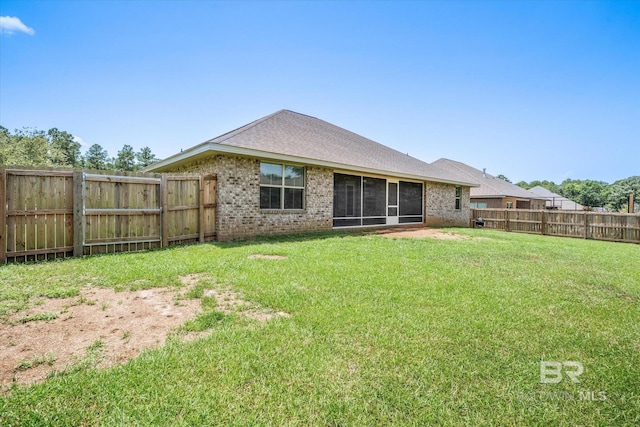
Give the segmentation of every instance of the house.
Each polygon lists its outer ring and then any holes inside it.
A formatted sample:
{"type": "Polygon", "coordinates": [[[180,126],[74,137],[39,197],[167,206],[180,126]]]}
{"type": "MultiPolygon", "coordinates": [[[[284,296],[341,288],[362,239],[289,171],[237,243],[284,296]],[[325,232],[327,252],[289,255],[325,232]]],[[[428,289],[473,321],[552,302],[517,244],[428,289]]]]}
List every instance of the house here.
{"type": "Polygon", "coordinates": [[[583,206],[565,197],[551,191],[541,186],[536,186],[528,190],[536,196],[542,197],[546,200],[545,209],[563,210],[580,211],[585,210],[583,206]]]}
{"type": "Polygon", "coordinates": [[[220,241],[261,235],[329,230],[346,227],[387,226],[401,224],[453,225],[468,226],[470,218],[469,199],[472,182],[454,173],[444,170],[317,118],[287,110],[281,110],[186,150],[150,166],[147,170],[157,172],[196,172],[217,174],[217,236],[220,241]]]}
{"type": "Polygon", "coordinates": [[[470,208],[532,209],[536,210],[545,208],[546,201],[544,197],[536,195],[516,185],[491,175],[484,170],[480,170],[463,163],[448,159],[442,158],[430,164],[457,173],[463,178],[478,185],[470,189],[470,208]]]}

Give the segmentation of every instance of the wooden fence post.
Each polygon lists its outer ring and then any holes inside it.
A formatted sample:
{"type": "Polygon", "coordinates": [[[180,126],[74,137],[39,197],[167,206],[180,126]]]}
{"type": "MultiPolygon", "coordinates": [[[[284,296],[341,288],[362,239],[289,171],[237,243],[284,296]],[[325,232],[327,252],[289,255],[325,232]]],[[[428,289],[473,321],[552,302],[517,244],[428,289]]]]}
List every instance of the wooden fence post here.
{"type": "Polygon", "coordinates": [[[6,261],[6,195],[6,169],[2,168],[0,171],[0,263],[5,265],[6,261]]]}
{"type": "Polygon", "coordinates": [[[74,171],[73,178],[73,201],[74,247],[73,253],[75,257],[82,257],[84,254],[84,231],[85,225],[84,210],[85,194],[84,175],[83,171],[74,171]]]}
{"type": "Polygon", "coordinates": [[[507,209],[505,212],[505,231],[509,232],[510,231],[510,210],[507,209]]]}
{"type": "Polygon", "coordinates": [[[546,210],[543,209],[542,211],[541,222],[541,233],[542,235],[546,235],[547,234],[546,229],[547,218],[546,217],[546,210]]]}
{"type": "Polygon", "coordinates": [[[589,225],[588,216],[589,215],[588,212],[584,212],[584,239],[588,239],[588,229],[589,225]]]}
{"type": "Polygon", "coordinates": [[[166,173],[162,173],[161,178],[161,190],[160,188],[161,196],[161,247],[168,247],[168,217],[169,219],[168,210],[168,178],[166,173]]]}
{"type": "Polygon", "coordinates": [[[199,221],[198,225],[199,231],[199,242],[202,243],[205,241],[205,222],[204,199],[204,178],[201,172],[198,182],[199,188],[199,221]]]}

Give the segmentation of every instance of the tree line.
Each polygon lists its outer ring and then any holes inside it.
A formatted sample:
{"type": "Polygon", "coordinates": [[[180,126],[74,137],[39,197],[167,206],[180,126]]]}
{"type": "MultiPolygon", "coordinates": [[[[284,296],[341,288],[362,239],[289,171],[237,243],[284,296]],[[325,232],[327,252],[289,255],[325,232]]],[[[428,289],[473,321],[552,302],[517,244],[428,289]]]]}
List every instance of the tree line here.
{"type": "MultiPolygon", "coordinates": [[[[559,184],[546,180],[535,180],[530,182],[522,181],[515,184],[525,189],[530,189],[536,186],[541,186],[553,192],[561,195],[586,207],[604,207],[611,211],[618,212],[626,212],[628,205],[628,198],[630,193],[634,193],[634,212],[640,212],[640,176],[634,176],[618,180],[610,184],[603,181],[567,179],[559,184]]],[[[503,175],[498,175],[497,177],[511,182],[503,175]]]]}
{"type": "Polygon", "coordinates": [[[136,171],[160,160],[152,152],[150,148],[146,146],[136,153],[132,146],[125,144],[115,157],[110,157],[108,151],[98,144],[91,145],[83,155],[81,151],[81,145],[70,133],[54,128],[44,131],[33,128],[16,129],[13,134],[6,127],[0,126],[0,164],[5,165],[39,167],[60,167],[83,168],[101,170],[136,171]]]}

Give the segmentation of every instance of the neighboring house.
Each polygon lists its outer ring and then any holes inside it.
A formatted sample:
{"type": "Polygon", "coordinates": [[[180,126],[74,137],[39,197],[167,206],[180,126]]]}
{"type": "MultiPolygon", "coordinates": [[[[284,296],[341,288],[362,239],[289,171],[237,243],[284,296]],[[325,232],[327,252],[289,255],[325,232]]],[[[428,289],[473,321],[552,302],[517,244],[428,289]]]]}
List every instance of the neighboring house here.
{"type": "Polygon", "coordinates": [[[544,197],[535,195],[524,189],[516,185],[491,175],[482,170],[476,169],[466,164],[448,159],[442,158],[430,164],[452,172],[457,172],[461,177],[478,185],[470,189],[470,208],[477,208],[529,209],[544,209],[546,201],[544,197]]]}
{"type": "Polygon", "coordinates": [[[536,196],[543,197],[546,201],[546,209],[562,210],[581,211],[584,209],[583,206],[565,197],[551,191],[541,186],[536,186],[528,190],[536,196]]]}
{"type": "Polygon", "coordinates": [[[473,183],[457,174],[446,171],[319,119],[287,110],[282,110],[191,148],[150,166],[146,170],[157,172],[196,172],[217,174],[217,237],[224,240],[260,235],[328,230],[336,228],[408,224],[448,225],[468,226],[470,218],[469,199],[473,183]]]}

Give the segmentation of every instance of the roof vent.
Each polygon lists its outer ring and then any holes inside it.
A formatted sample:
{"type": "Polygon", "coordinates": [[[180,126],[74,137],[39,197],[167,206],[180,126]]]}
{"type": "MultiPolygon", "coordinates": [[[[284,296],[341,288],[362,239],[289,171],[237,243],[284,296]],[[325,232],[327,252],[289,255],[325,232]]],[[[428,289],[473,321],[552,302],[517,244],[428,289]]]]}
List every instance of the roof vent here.
{"type": "Polygon", "coordinates": [[[484,178],[488,177],[486,175],[486,168],[483,168],[483,178],[484,178]]]}

